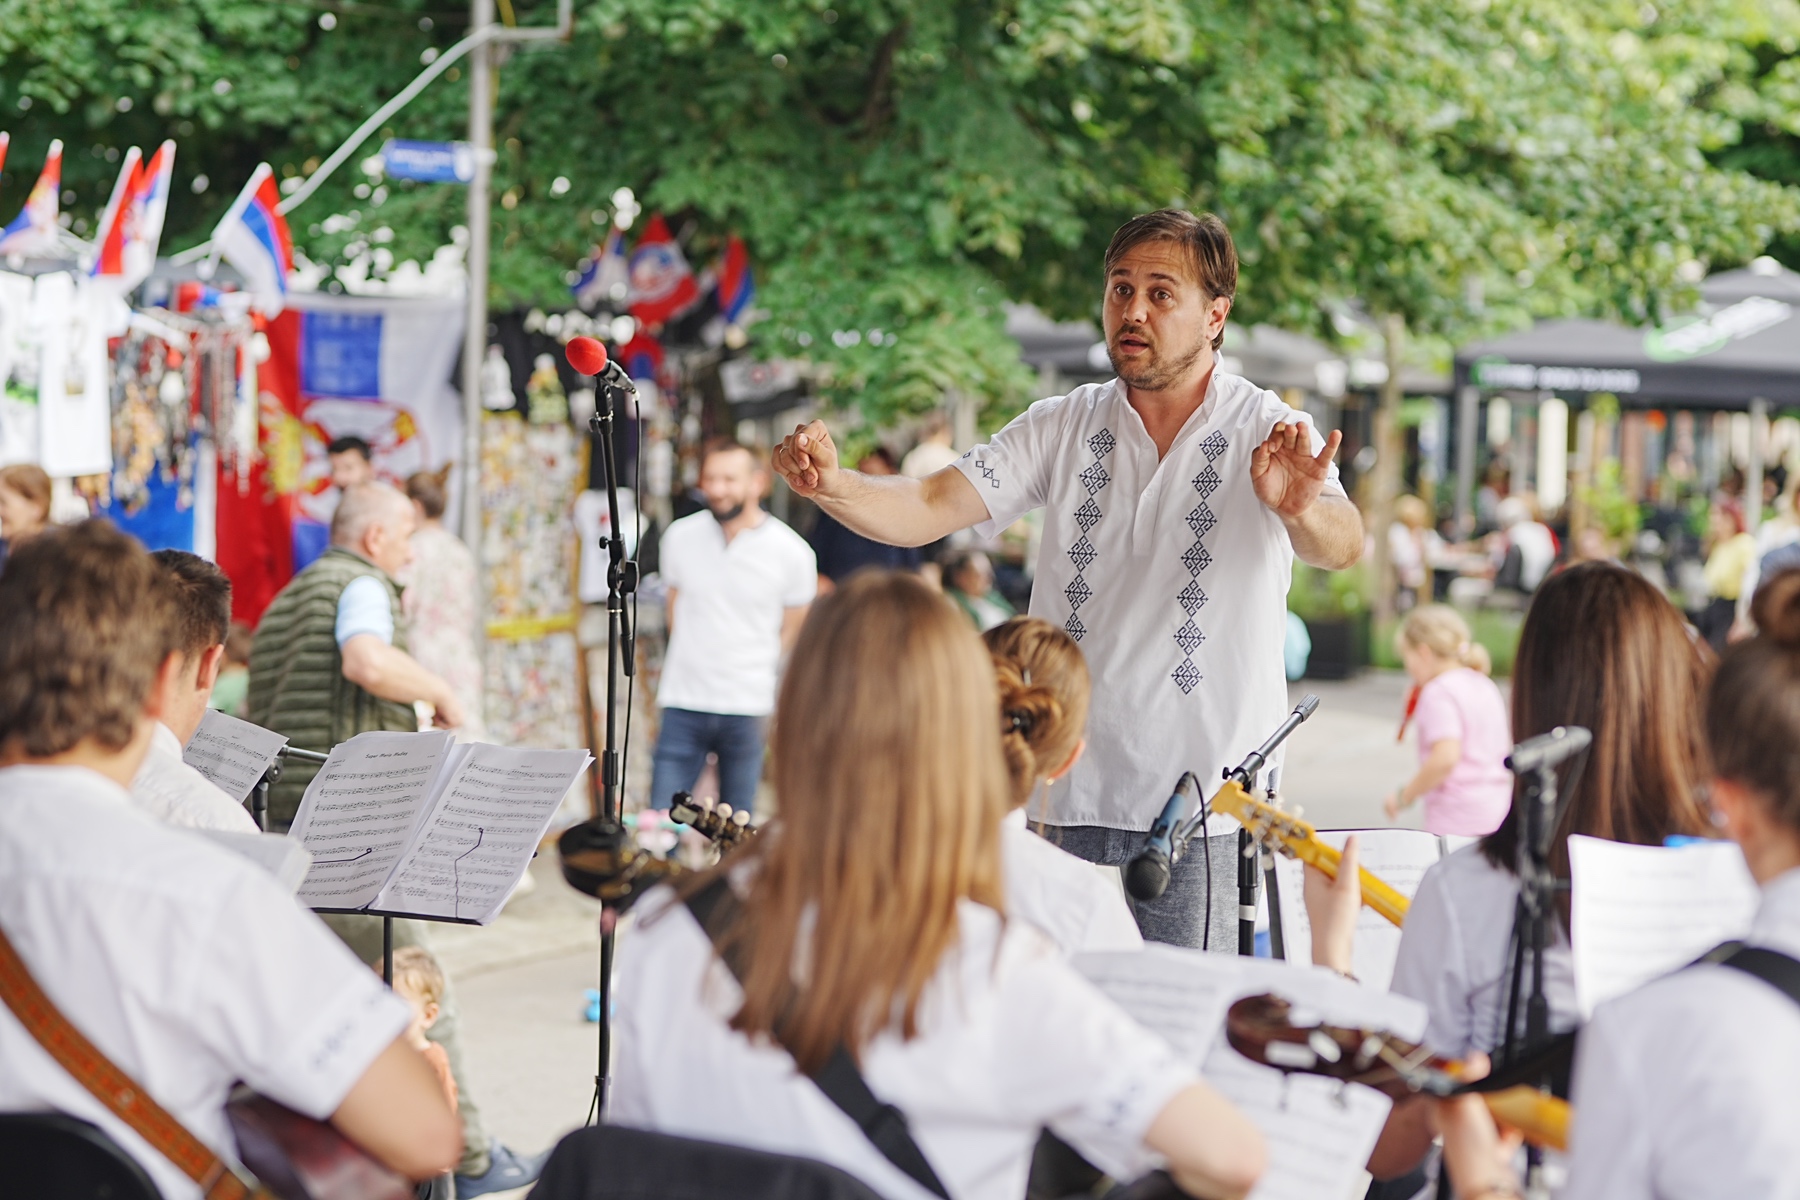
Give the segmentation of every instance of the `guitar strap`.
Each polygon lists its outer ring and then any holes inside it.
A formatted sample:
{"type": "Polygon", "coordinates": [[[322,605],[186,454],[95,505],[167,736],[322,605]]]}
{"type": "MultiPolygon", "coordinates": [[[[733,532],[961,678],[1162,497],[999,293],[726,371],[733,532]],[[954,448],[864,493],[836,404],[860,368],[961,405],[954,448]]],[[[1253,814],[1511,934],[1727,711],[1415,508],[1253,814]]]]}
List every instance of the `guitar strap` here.
{"type": "MultiPolygon", "coordinates": [[[[936,1196],[949,1200],[948,1192],[909,1130],[903,1112],[877,1098],[871,1091],[846,1046],[838,1044],[824,1065],[809,1077],[834,1104],[847,1114],[882,1155],[893,1165],[936,1196]]],[[[744,975],[742,957],[735,946],[720,947],[735,914],[736,900],[723,876],[685,898],[686,906],[705,932],[733,976],[741,982],[744,975]]]]}
{"type": "Polygon", "coordinates": [[[1704,963],[1725,966],[1748,974],[1779,990],[1796,1003],[1800,1005],[1800,961],[1786,954],[1764,947],[1748,946],[1740,942],[1727,942],[1709,952],[1697,961],[1696,965],[1704,963]]]}
{"type": "Polygon", "coordinates": [[[45,1051],[109,1110],[198,1185],[206,1200],[271,1200],[267,1191],[247,1185],[224,1161],[194,1135],[72,1025],[36,982],[6,935],[0,929],[0,999],[45,1051]]]}

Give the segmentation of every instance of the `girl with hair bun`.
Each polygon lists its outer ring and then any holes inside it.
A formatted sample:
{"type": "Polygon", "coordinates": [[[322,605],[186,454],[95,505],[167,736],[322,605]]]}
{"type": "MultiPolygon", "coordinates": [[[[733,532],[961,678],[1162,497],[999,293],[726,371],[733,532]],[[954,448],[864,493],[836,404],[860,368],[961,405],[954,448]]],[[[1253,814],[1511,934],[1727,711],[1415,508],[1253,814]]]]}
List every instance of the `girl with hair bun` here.
{"type": "Polygon", "coordinates": [[[992,657],[1000,693],[1002,743],[1011,784],[1011,807],[1003,826],[1002,846],[1008,909],[1044,930],[1068,953],[1142,948],[1144,942],[1125,900],[1116,868],[1099,867],[1065,852],[1027,827],[1027,809],[1034,793],[1045,792],[1072,769],[1085,748],[1084,732],[1090,699],[1089,669],[1076,643],[1058,626],[1037,617],[1014,617],[982,635],[992,657]]]}
{"type": "Polygon", "coordinates": [[[1511,804],[1511,778],[1503,763],[1510,746],[1505,700],[1488,675],[1491,665],[1487,652],[1473,641],[1468,625],[1454,608],[1434,604],[1412,609],[1396,634],[1396,646],[1414,684],[1403,723],[1416,722],[1420,767],[1415,776],[1384,801],[1384,810],[1391,821],[1417,801],[1424,800],[1425,830],[1440,835],[1483,836],[1495,830],[1511,804]]]}

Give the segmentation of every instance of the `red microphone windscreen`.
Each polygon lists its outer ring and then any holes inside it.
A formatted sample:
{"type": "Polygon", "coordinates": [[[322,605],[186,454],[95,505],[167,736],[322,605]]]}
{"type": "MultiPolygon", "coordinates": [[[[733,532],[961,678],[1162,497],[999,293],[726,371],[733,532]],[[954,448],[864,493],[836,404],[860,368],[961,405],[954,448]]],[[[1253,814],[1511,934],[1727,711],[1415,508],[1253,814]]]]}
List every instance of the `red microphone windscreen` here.
{"type": "Polygon", "coordinates": [[[593,337],[579,336],[568,341],[565,351],[566,358],[571,367],[582,375],[597,376],[605,369],[608,359],[607,352],[603,343],[593,337]]]}

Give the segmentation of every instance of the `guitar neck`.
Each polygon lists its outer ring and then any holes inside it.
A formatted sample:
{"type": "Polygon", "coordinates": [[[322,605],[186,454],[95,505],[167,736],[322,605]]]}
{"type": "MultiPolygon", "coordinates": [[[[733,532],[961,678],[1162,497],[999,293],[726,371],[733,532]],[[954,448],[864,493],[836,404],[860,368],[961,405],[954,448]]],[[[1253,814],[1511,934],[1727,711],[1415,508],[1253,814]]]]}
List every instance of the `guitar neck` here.
{"type": "MultiPolygon", "coordinates": [[[[1407,898],[1387,883],[1365,869],[1359,868],[1359,881],[1363,903],[1397,927],[1403,925],[1409,906],[1407,898]]],[[[1304,839],[1282,834],[1284,843],[1293,856],[1312,865],[1334,880],[1337,876],[1341,860],[1341,852],[1315,837],[1304,839]]]]}

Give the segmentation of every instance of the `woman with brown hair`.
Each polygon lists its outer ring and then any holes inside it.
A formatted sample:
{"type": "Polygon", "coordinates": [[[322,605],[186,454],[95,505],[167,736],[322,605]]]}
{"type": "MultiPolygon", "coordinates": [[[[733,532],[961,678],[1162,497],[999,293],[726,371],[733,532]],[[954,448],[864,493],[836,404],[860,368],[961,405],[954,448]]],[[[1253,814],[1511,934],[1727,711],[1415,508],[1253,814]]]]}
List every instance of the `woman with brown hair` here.
{"type": "Polygon", "coordinates": [[[4,567],[8,554],[22,542],[47,528],[52,504],[52,484],[49,476],[39,467],[33,464],[21,463],[0,467],[0,570],[4,567]]]}
{"type": "MultiPolygon", "coordinates": [[[[1582,563],[1547,579],[1538,590],[1524,624],[1512,681],[1512,739],[1521,742],[1560,725],[1581,725],[1594,735],[1584,768],[1562,795],[1562,812],[1550,845],[1550,867],[1560,880],[1569,878],[1568,837],[1577,834],[1656,846],[1670,835],[1699,835],[1709,828],[1698,796],[1707,761],[1699,730],[1700,697],[1710,668],[1710,652],[1691,633],[1675,607],[1642,576],[1613,563],[1582,563]]],[[[1424,1002],[1429,1012],[1425,1041],[1434,1053],[1457,1058],[1496,1049],[1505,1042],[1519,883],[1515,871],[1521,809],[1516,801],[1493,834],[1446,857],[1426,873],[1406,917],[1391,989],[1424,1002]]],[[[1423,1158],[1432,1137],[1430,1104],[1414,1101],[1396,1106],[1370,1167],[1379,1178],[1402,1174],[1423,1158]]],[[[1553,1032],[1572,1028],[1578,1020],[1567,928],[1560,922],[1545,955],[1545,989],[1553,1032]]]]}
{"type": "Polygon", "coordinates": [[[477,640],[479,597],[476,561],[471,551],[444,523],[450,465],[436,472],[416,472],[405,481],[405,493],[412,502],[419,522],[411,538],[412,560],[401,573],[403,614],[407,622],[408,649],[420,664],[444,679],[459,699],[466,718],[458,735],[473,741],[483,740],[483,672],[477,640]]]}
{"type": "Polygon", "coordinates": [[[1022,1196],[1039,1127],[1055,1127],[1088,1158],[1116,1174],[1140,1172],[1160,1155],[1179,1184],[1198,1197],[1244,1196],[1262,1171],[1263,1138],[1239,1112],[1075,972],[1041,933],[1004,913],[1000,828],[1013,796],[994,723],[999,701],[989,657],[961,614],[915,577],[863,572],[813,606],[782,682],[771,744],[779,815],[766,831],[688,889],[696,899],[724,878],[735,914],[728,923],[708,922],[733,967],[728,971],[698,919],[666,890],[640,902],[638,925],[621,939],[611,1123],[698,1136],[826,1161],[859,1177],[885,1196],[915,1200],[929,1193],[881,1153],[810,1078],[844,1049],[877,1099],[896,1108],[950,1197],[1022,1196]]]}
{"type": "Polygon", "coordinates": [[[1001,832],[1008,910],[1049,934],[1065,952],[1141,949],[1144,941],[1124,897],[1117,868],[1096,865],[1071,855],[1029,828],[1026,814],[1032,797],[1042,789],[1043,796],[1074,767],[1086,746],[1084,736],[1090,697],[1090,672],[1077,644],[1064,630],[1039,617],[1014,617],[986,631],[982,637],[992,656],[1000,693],[1001,741],[1012,786],[1011,807],[1001,832]]]}

